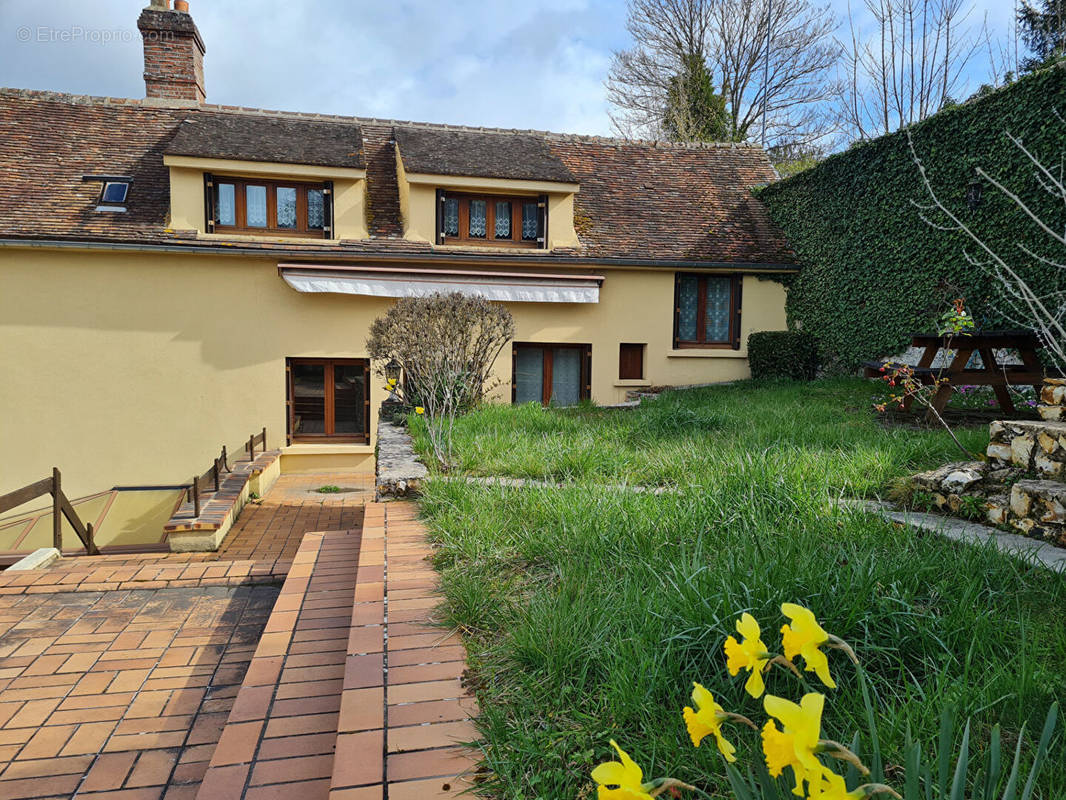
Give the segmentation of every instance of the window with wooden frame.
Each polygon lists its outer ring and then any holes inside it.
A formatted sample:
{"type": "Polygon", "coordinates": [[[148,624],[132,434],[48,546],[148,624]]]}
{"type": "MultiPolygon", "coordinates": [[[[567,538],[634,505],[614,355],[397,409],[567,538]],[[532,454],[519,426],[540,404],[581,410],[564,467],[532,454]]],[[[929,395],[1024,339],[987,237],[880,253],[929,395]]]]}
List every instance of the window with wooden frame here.
{"type": "Polygon", "coordinates": [[[644,376],[644,357],[646,345],[642,343],[619,343],[619,380],[642,380],[644,376]]]}
{"type": "Polygon", "coordinates": [[[369,361],[364,359],[288,358],[286,362],[287,384],[288,442],[336,442],[369,443],[370,400],[369,361]]]}
{"type": "Polygon", "coordinates": [[[740,349],[741,282],[743,276],[685,273],[677,273],[675,288],[674,333],[674,348],[725,348],[740,349]]]}
{"type": "Polygon", "coordinates": [[[332,238],[332,182],[308,183],[304,182],[231,177],[205,174],[206,231],[211,233],[267,234],[277,236],[332,238]]]}
{"type": "Polygon", "coordinates": [[[513,350],[512,402],[519,404],[533,402],[545,405],[569,406],[591,398],[591,344],[564,344],[514,343],[513,350]]]}
{"type": "Polygon", "coordinates": [[[514,196],[460,193],[437,190],[437,244],[453,244],[535,248],[545,248],[547,224],[547,196],[514,196]]]}

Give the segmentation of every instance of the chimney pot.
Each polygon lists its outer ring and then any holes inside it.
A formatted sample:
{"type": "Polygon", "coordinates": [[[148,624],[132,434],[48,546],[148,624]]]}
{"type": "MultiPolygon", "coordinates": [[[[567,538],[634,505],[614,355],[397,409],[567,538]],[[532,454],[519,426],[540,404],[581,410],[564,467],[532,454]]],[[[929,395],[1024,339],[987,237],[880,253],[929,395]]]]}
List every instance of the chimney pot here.
{"type": "Polygon", "coordinates": [[[178,12],[185,13],[189,13],[189,3],[185,0],[174,0],[174,10],[178,12]]]}

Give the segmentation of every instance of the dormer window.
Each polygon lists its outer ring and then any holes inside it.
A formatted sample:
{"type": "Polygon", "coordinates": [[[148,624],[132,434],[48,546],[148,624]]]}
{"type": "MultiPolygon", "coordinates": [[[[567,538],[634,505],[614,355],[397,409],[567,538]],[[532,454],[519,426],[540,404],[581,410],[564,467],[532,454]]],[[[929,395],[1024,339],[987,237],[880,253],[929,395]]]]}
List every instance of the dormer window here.
{"type": "Polygon", "coordinates": [[[511,196],[462,193],[438,190],[438,244],[450,244],[537,248],[544,248],[546,239],[547,196],[511,196]]]}
{"type": "Polygon", "coordinates": [[[227,233],[332,238],[332,182],[314,183],[205,175],[205,192],[207,209],[206,228],[208,233],[227,233]]]}
{"type": "Polygon", "coordinates": [[[94,175],[87,175],[82,177],[84,182],[100,182],[102,186],[95,210],[103,212],[125,212],[127,208],[127,199],[132,177],[126,176],[94,175]]]}

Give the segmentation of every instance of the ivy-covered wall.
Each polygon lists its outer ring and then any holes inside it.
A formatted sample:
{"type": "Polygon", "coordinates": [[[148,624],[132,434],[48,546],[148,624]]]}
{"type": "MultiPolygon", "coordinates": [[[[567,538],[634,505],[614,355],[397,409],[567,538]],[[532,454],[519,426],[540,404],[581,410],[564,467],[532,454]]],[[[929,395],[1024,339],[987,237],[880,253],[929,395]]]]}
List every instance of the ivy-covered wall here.
{"type": "MultiPolygon", "coordinates": [[[[935,230],[924,222],[913,202],[929,202],[909,150],[906,132],[899,132],[850,148],[793,177],[767,187],[759,193],[774,220],[783,228],[804,267],[790,280],[787,305],[790,325],[816,335],[824,365],[831,370],[852,370],[862,361],[905,350],[911,333],[933,331],[935,319],[959,291],[979,324],[986,328],[1006,326],[994,278],[966,262],[963,252],[975,250],[962,234],[935,230]]],[[[1003,134],[1011,132],[1048,166],[1060,169],[1066,160],[1066,66],[1062,65],[1029,76],[982,98],[946,110],[911,128],[915,147],[941,200],[1042,290],[1066,289],[1066,271],[1036,266],[1018,248],[1020,243],[1051,256],[1050,239],[989,184],[983,183],[981,202],[971,211],[966,196],[978,165],[1011,189],[1061,231],[1066,224],[1066,210],[1036,184],[1031,163],[1003,134]]]]}

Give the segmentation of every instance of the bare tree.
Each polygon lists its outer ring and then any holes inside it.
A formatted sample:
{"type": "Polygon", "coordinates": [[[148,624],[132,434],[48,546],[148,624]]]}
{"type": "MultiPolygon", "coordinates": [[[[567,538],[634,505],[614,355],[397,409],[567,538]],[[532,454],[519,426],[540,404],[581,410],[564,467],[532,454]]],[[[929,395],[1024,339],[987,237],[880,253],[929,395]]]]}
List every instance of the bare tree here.
{"type": "Polygon", "coordinates": [[[705,61],[716,88],[721,87],[730,121],[730,138],[739,142],[761,132],[764,108],[770,144],[804,144],[823,138],[833,125],[823,112],[824,101],[832,96],[831,76],[840,51],[833,37],[838,22],[827,6],[817,6],[808,0],[630,0],[627,27],[634,40],[633,48],[615,53],[607,85],[608,97],[615,109],[612,118],[617,131],[626,136],[662,137],[672,78],[683,73],[685,64],[694,54],[705,61]]]}
{"type": "MultiPolygon", "coordinates": [[[[1008,200],[1017,211],[1019,221],[1026,219],[1046,237],[1047,244],[1042,254],[1023,242],[1016,242],[1014,253],[1001,252],[992,247],[942,201],[933,187],[926,168],[918,154],[908,130],[910,150],[930,202],[916,203],[927,224],[939,230],[960,233],[970,241],[971,248],[963,251],[968,263],[992,275],[1003,290],[1000,297],[1001,311],[1012,324],[1037,331],[1052,362],[1061,369],[1066,369],[1066,176],[1061,155],[1057,165],[1049,166],[1026,147],[1022,139],[1009,132],[1004,135],[1029,162],[1035,184],[1050,196],[1062,215],[1060,219],[1045,219],[1021,196],[1020,191],[1007,186],[983,168],[977,168],[977,174],[1008,200]],[[1035,289],[1034,272],[1046,269],[1061,271],[1052,291],[1042,292],[1035,289]]],[[[1060,124],[1066,124],[1061,115],[1055,112],[1060,124]]]]}
{"type": "Polygon", "coordinates": [[[456,417],[478,404],[493,385],[491,370],[503,347],[514,336],[514,321],[508,310],[481,297],[470,297],[457,293],[403,298],[372,323],[367,343],[368,352],[378,363],[377,372],[384,377],[384,362],[395,359],[403,370],[404,380],[398,384],[390,383],[389,388],[408,405],[424,412],[427,433],[436,458],[443,469],[451,465],[452,431],[456,417]]]}
{"type": "Polygon", "coordinates": [[[850,39],[842,44],[844,51],[838,108],[842,130],[851,140],[877,137],[917,122],[937,112],[962,88],[964,71],[982,43],[980,32],[966,23],[974,7],[969,0],[863,0],[876,28],[865,39],[861,36],[849,5],[850,39]]]}

